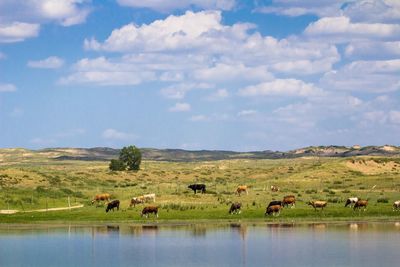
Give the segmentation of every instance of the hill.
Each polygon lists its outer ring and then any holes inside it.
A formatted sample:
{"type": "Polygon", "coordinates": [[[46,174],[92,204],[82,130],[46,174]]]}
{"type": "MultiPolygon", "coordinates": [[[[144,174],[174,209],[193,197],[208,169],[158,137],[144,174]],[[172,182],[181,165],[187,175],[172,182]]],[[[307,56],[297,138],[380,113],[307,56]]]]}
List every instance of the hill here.
{"type": "MultiPolygon", "coordinates": [[[[203,150],[193,151],[178,149],[165,149],[141,148],[144,160],[180,162],[205,161],[236,159],[285,159],[307,157],[342,157],[365,156],[400,156],[400,147],[386,145],[384,146],[369,146],[363,147],[355,146],[351,147],[339,146],[315,146],[297,149],[285,152],[267,150],[263,151],[237,152],[233,151],[213,150],[203,150]]],[[[108,161],[113,158],[117,158],[120,150],[106,147],[96,147],[94,148],[52,148],[37,150],[30,150],[21,148],[5,149],[0,149],[0,163],[5,162],[9,163],[14,162],[54,160],[108,161]]]]}

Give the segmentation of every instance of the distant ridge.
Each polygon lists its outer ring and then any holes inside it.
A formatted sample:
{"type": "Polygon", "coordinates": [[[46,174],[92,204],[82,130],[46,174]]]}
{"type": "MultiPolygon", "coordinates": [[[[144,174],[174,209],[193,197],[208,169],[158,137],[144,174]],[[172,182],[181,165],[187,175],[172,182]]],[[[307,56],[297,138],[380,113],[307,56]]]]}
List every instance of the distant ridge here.
{"type": "MultiPolygon", "coordinates": [[[[144,160],[181,162],[202,161],[207,161],[233,159],[277,159],[307,157],[341,157],[364,156],[400,156],[400,147],[388,145],[383,146],[368,146],[364,147],[356,146],[351,147],[339,146],[312,146],[293,150],[285,152],[267,150],[263,151],[240,152],[220,150],[200,150],[194,151],[179,149],[163,149],[141,148],[144,160]]],[[[106,147],[95,147],[93,148],[50,148],[38,150],[30,150],[21,148],[5,149],[0,149],[0,162],[9,160],[14,161],[22,161],[31,158],[61,160],[105,161],[117,158],[120,150],[106,147]]]]}

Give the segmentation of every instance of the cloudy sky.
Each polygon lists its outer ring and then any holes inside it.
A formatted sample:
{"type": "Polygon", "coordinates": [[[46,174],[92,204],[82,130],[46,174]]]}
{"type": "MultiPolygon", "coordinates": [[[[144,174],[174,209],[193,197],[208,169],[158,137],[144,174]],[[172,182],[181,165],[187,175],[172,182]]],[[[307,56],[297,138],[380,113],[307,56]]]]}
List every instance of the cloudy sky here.
{"type": "Polygon", "coordinates": [[[286,150],[312,145],[369,145],[400,144],[400,1],[394,0],[169,0],[0,0],[0,147],[42,148],[47,147],[88,147],[101,146],[120,147],[131,144],[141,147],[197,149],[258,150],[286,150]]]}

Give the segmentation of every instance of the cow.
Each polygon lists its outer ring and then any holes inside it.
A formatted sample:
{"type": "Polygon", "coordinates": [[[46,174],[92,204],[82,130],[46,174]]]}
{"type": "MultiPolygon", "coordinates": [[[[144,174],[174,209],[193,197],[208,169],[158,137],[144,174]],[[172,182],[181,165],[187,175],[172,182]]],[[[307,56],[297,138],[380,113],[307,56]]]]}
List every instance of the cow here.
{"type": "Polygon", "coordinates": [[[156,196],[155,193],[150,193],[152,194],[147,194],[143,195],[143,197],[145,202],[150,202],[151,200],[154,204],[156,196]]]}
{"type": "Polygon", "coordinates": [[[400,209],[400,200],[396,201],[395,201],[393,205],[393,211],[398,210],[400,209]]]}
{"type": "Polygon", "coordinates": [[[361,210],[359,209],[364,208],[363,210],[365,211],[367,207],[368,203],[368,200],[358,200],[354,205],[353,209],[356,210],[356,209],[361,210]]]}
{"type": "Polygon", "coordinates": [[[241,208],[242,204],[237,202],[236,203],[232,203],[230,208],[229,210],[229,214],[240,214],[241,212],[241,208]]]}
{"type": "Polygon", "coordinates": [[[284,207],[288,207],[290,204],[291,208],[295,206],[295,204],[296,200],[294,195],[287,195],[289,196],[285,196],[282,201],[282,206],[284,207]]]}
{"type": "Polygon", "coordinates": [[[136,204],[143,204],[145,202],[145,198],[144,200],[143,196],[139,196],[141,197],[134,197],[131,199],[129,207],[136,206],[136,204]]]}
{"type": "Polygon", "coordinates": [[[271,205],[266,208],[265,216],[268,215],[279,216],[280,214],[280,210],[281,212],[282,206],[280,205],[271,205]]]}
{"type": "Polygon", "coordinates": [[[247,196],[248,194],[248,189],[247,191],[248,187],[245,185],[240,185],[242,186],[238,186],[236,190],[236,193],[240,196],[242,192],[245,192],[247,196]]]}
{"type": "Polygon", "coordinates": [[[156,206],[148,206],[144,207],[141,213],[141,217],[146,216],[147,219],[150,213],[154,213],[157,218],[158,218],[158,207],[156,206]]]}
{"type": "Polygon", "coordinates": [[[271,206],[278,205],[282,206],[282,201],[271,201],[267,207],[267,208],[271,206]]]}
{"type": "Polygon", "coordinates": [[[109,201],[111,199],[111,195],[107,193],[102,193],[104,194],[96,194],[91,203],[92,203],[92,206],[95,202],[99,203],[97,202],[104,201],[109,201]]]}
{"type": "Polygon", "coordinates": [[[349,206],[350,208],[355,205],[355,203],[360,199],[357,197],[353,197],[349,198],[346,200],[345,207],[349,206]]]}
{"type": "Polygon", "coordinates": [[[279,188],[277,186],[271,185],[271,191],[274,192],[278,192],[279,190],[279,188]]]}
{"type": "Polygon", "coordinates": [[[201,191],[201,193],[205,193],[206,191],[206,185],[204,184],[192,184],[187,187],[193,190],[196,195],[197,191],[201,191]]]}
{"type": "Polygon", "coordinates": [[[116,209],[119,210],[120,202],[119,200],[114,200],[110,202],[107,205],[106,212],[110,211],[110,210],[114,211],[114,208],[118,208],[116,209]]]}
{"type": "Polygon", "coordinates": [[[311,206],[315,209],[316,212],[317,208],[321,208],[322,211],[327,205],[327,202],[325,201],[309,201],[307,204],[311,206]]]}

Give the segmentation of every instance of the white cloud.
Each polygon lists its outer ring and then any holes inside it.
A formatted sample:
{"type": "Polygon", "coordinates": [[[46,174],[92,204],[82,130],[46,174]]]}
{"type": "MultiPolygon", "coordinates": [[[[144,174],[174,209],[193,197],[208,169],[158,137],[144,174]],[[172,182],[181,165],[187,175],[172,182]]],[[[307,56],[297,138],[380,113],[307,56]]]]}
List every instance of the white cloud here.
{"type": "Polygon", "coordinates": [[[198,122],[203,121],[207,121],[210,119],[207,116],[203,115],[195,115],[191,117],[190,120],[191,121],[196,122],[200,121],[198,122]]]}
{"type": "Polygon", "coordinates": [[[398,40],[400,37],[400,25],[393,24],[371,23],[352,23],[348,17],[342,16],[340,17],[328,17],[322,18],[317,21],[310,24],[304,31],[305,36],[316,38],[322,38],[325,40],[329,40],[336,43],[349,42],[350,40],[365,39],[390,40],[398,40]]]}
{"type": "Polygon", "coordinates": [[[94,84],[104,86],[108,86],[112,85],[117,86],[132,85],[136,85],[146,81],[150,81],[155,79],[155,74],[150,71],[143,70],[138,66],[134,64],[130,64],[123,62],[114,62],[102,57],[92,59],[82,59],[73,66],[75,72],[68,76],[60,79],[60,84],[68,84],[81,83],[94,84]]]}
{"type": "Polygon", "coordinates": [[[243,110],[237,113],[239,114],[236,114],[240,117],[251,116],[257,114],[257,111],[255,110],[243,110]]]}
{"type": "Polygon", "coordinates": [[[177,9],[186,9],[192,7],[192,6],[207,9],[212,9],[231,10],[235,5],[235,0],[167,0],[169,1],[162,0],[143,0],[139,1],[135,0],[117,0],[118,3],[123,6],[127,6],[137,8],[148,8],[163,12],[171,11],[177,9]]]}
{"type": "Polygon", "coordinates": [[[389,118],[392,123],[396,124],[400,124],[400,111],[396,110],[393,110],[389,112],[389,118]]]}
{"type": "Polygon", "coordinates": [[[176,103],[173,107],[169,108],[169,111],[172,112],[187,112],[191,110],[191,105],[187,103],[176,103]]]}
{"type": "Polygon", "coordinates": [[[277,79],[270,82],[261,83],[256,85],[246,87],[239,90],[239,95],[242,96],[252,97],[261,96],[291,96],[306,97],[322,95],[323,91],[312,84],[308,83],[304,83],[303,81],[294,79],[277,79]]]}
{"type": "Polygon", "coordinates": [[[400,89],[400,79],[398,74],[400,71],[400,60],[388,60],[386,61],[355,61],[342,67],[338,70],[332,71],[325,74],[322,78],[320,84],[322,87],[337,90],[358,91],[363,92],[378,93],[395,91],[400,89]]]}
{"type": "Polygon", "coordinates": [[[207,100],[212,101],[217,101],[222,100],[230,96],[228,90],[224,89],[219,89],[207,97],[207,100]]]}
{"type": "Polygon", "coordinates": [[[210,84],[204,83],[180,83],[178,84],[174,84],[170,86],[161,89],[161,93],[164,97],[172,99],[183,99],[188,92],[193,90],[200,89],[209,89],[214,87],[210,84]]]}
{"type": "Polygon", "coordinates": [[[346,46],[345,51],[345,56],[353,58],[360,58],[367,59],[365,58],[379,59],[383,59],[400,58],[400,41],[387,42],[371,41],[362,41],[360,42],[352,42],[346,46]]]}
{"type": "Polygon", "coordinates": [[[127,141],[132,140],[137,138],[137,136],[133,134],[129,133],[122,132],[115,129],[110,128],[103,131],[102,136],[104,139],[113,140],[127,141]]]}
{"type": "Polygon", "coordinates": [[[395,23],[400,21],[400,2],[397,0],[358,0],[346,6],[346,7],[343,11],[344,15],[350,17],[352,21],[358,22],[359,21],[379,22],[390,23],[395,23]]]}
{"type": "Polygon", "coordinates": [[[56,69],[62,67],[64,64],[64,60],[60,58],[55,56],[52,56],[45,59],[36,61],[28,61],[27,66],[28,66],[32,68],[54,69],[56,69]]]}
{"type": "Polygon", "coordinates": [[[17,90],[16,86],[12,84],[1,84],[0,82],[0,93],[3,92],[13,92],[17,90]]]}
{"type": "Polygon", "coordinates": [[[0,43],[10,43],[23,41],[28,38],[36,37],[38,34],[40,29],[40,25],[39,24],[35,24],[19,22],[14,22],[7,24],[2,24],[0,21],[0,43]]]}

